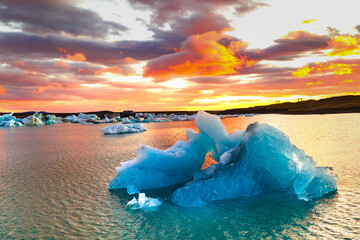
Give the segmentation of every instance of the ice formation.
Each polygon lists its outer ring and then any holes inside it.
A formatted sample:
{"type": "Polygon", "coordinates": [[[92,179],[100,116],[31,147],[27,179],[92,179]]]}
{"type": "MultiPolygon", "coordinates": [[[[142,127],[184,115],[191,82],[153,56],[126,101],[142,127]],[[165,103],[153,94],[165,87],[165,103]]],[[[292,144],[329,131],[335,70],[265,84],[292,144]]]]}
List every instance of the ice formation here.
{"type": "Polygon", "coordinates": [[[331,173],[329,168],[317,167],[315,162],[301,150],[291,144],[288,137],[281,131],[269,125],[256,123],[249,125],[245,131],[235,130],[232,134],[228,134],[219,117],[201,111],[196,115],[195,123],[199,130],[199,134],[192,130],[187,130],[187,142],[181,141],[176,142],[174,146],[164,151],[140,144],[137,151],[137,158],[124,163],[116,169],[118,174],[109,184],[109,189],[117,189],[124,188],[131,194],[147,189],[160,188],[182,183],[187,183],[182,187],[177,189],[170,197],[171,201],[177,204],[185,206],[200,206],[216,200],[235,198],[242,196],[252,196],[264,193],[278,192],[292,194],[303,200],[311,200],[336,190],[337,177],[331,173]],[[204,170],[200,170],[208,153],[220,164],[212,165],[204,170]]]}
{"type": "Polygon", "coordinates": [[[36,114],[34,114],[23,119],[23,122],[25,126],[40,126],[44,125],[44,122],[40,119],[42,119],[42,114],[34,113],[36,114]]]}
{"type": "Polygon", "coordinates": [[[0,115],[0,127],[19,127],[23,126],[23,124],[22,119],[18,119],[14,116],[13,115],[13,111],[12,113],[3,115],[0,115]]]}
{"type": "Polygon", "coordinates": [[[102,132],[106,134],[111,134],[128,133],[132,133],[145,131],[147,130],[144,125],[143,125],[139,123],[134,123],[136,124],[121,124],[111,125],[101,129],[102,132]]]}
{"type": "Polygon", "coordinates": [[[129,118],[127,117],[123,118],[122,117],[122,122],[125,124],[130,124],[131,122],[129,118]]]}
{"type": "Polygon", "coordinates": [[[139,193],[138,199],[134,198],[126,204],[129,206],[133,209],[152,208],[160,206],[162,203],[163,202],[159,199],[155,198],[146,197],[145,193],[139,193]]]}

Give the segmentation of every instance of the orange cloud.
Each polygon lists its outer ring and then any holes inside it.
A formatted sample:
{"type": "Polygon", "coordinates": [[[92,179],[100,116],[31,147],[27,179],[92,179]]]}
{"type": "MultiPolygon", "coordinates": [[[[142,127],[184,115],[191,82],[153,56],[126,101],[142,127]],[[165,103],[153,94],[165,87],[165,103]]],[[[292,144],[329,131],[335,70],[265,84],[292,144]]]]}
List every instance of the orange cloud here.
{"type": "Polygon", "coordinates": [[[349,80],[345,80],[341,82],[340,83],[340,84],[349,83],[351,83],[355,80],[351,79],[347,79],[349,80]]]}
{"type": "Polygon", "coordinates": [[[341,56],[356,55],[360,55],[360,37],[342,36],[337,36],[328,41],[328,46],[333,50],[327,54],[330,56],[338,56],[343,57],[341,56]]]}
{"type": "Polygon", "coordinates": [[[303,77],[308,75],[312,70],[312,68],[311,68],[307,65],[305,65],[305,66],[293,72],[292,73],[293,76],[298,77],[303,77]]]}
{"type": "Polygon", "coordinates": [[[7,90],[0,85],[0,95],[4,95],[7,90]]]}
{"type": "Polygon", "coordinates": [[[305,20],[301,22],[304,24],[308,24],[319,20],[317,19],[308,19],[310,20],[305,20]]]}
{"type": "Polygon", "coordinates": [[[322,81],[318,81],[314,83],[313,82],[309,82],[305,85],[308,86],[315,85],[319,85],[323,83],[322,81]]]}
{"type": "Polygon", "coordinates": [[[292,73],[293,76],[298,77],[302,77],[306,76],[311,73],[316,72],[324,73],[329,71],[330,70],[337,75],[352,74],[353,72],[351,66],[358,66],[357,64],[347,65],[349,64],[333,63],[318,63],[310,67],[307,65],[293,72],[292,73]]]}
{"type": "Polygon", "coordinates": [[[149,61],[145,69],[143,76],[148,77],[160,78],[172,76],[212,76],[234,74],[244,67],[250,67],[255,61],[249,61],[246,56],[238,56],[237,51],[246,47],[248,45],[241,41],[231,41],[227,47],[219,43],[219,40],[223,38],[228,38],[227,36],[214,32],[208,32],[203,34],[190,36],[182,45],[181,49],[174,53],[162,56],[153,60],[149,61]]]}
{"type": "Polygon", "coordinates": [[[57,47],[57,50],[61,52],[67,53],[68,51],[67,50],[63,48],[57,47]]]}
{"type": "Polygon", "coordinates": [[[138,61],[134,59],[129,57],[127,57],[123,59],[125,60],[125,61],[129,63],[134,63],[138,61]]]}
{"type": "Polygon", "coordinates": [[[87,60],[84,54],[80,53],[75,53],[74,55],[66,54],[66,57],[65,58],[61,57],[61,59],[72,61],[85,62],[87,60]]]}
{"type": "Polygon", "coordinates": [[[77,72],[80,73],[87,73],[85,72],[90,73],[94,71],[94,70],[89,68],[89,69],[78,68],[77,72]]]}
{"type": "Polygon", "coordinates": [[[105,73],[110,73],[120,75],[124,75],[123,69],[117,66],[112,66],[114,67],[110,67],[102,69],[101,69],[95,72],[96,75],[99,75],[105,73]]]}
{"type": "Polygon", "coordinates": [[[63,88],[62,87],[59,83],[55,83],[47,86],[44,86],[32,91],[34,93],[42,93],[48,90],[57,89],[63,88]]]}
{"type": "Polygon", "coordinates": [[[58,66],[65,68],[69,68],[69,65],[62,61],[56,61],[55,65],[58,66]]]}
{"type": "Polygon", "coordinates": [[[16,66],[18,67],[22,67],[26,64],[22,61],[20,60],[16,62],[16,66]]]}

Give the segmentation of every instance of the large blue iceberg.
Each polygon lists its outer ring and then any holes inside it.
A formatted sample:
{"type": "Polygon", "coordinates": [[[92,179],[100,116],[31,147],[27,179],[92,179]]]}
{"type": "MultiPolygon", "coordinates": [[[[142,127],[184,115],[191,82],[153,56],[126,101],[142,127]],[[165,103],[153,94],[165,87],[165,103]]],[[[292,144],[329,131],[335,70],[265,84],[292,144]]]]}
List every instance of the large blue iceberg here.
{"type": "Polygon", "coordinates": [[[109,183],[109,189],[127,189],[129,194],[137,193],[143,190],[166,187],[177,184],[186,183],[171,195],[170,200],[174,203],[185,206],[201,206],[216,200],[235,198],[242,196],[252,196],[271,192],[294,194],[300,199],[308,201],[320,197],[325,194],[336,190],[337,177],[333,174],[330,168],[316,166],[316,162],[303,151],[291,144],[289,138],[281,131],[269,125],[256,123],[250,124],[245,131],[235,130],[232,134],[228,134],[219,117],[201,111],[196,115],[195,123],[200,133],[187,129],[187,141],[178,141],[170,148],[164,151],[152,148],[141,144],[137,151],[137,158],[124,163],[117,170],[118,175],[109,183]],[[208,154],[219,164],[213,164],[202,171],[205,159],[208,154]]]}

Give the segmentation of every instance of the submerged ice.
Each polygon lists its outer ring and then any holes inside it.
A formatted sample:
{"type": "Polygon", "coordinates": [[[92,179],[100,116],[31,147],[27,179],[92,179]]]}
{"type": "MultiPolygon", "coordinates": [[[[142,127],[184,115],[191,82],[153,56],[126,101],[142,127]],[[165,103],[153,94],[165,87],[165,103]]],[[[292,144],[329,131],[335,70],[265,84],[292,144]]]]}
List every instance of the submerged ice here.
{"type": "Polygon", "coordinates": [[[192,130],[187,130],[187,141],[178,141],[170,148],[164,151],[152,148],[141,144],[137,151],[137,158],[122,164],[117,170],[118,175],[109,183],[109,189],[115,189],[126,188],[129,194],[148,189],[165,187],[181,183],[187,183],[178,189],[170,197],[171,201],[177,204],[185,206],[200,206],[216,200],[227,199],[243,196],[252,196],[267,193],[276,192],[292,194],[303,200],[310,200],[320,197],[325,194],[336,190],[337,177],[331,173],[331,168],[317,167],[315,161],[291,143],[288,137],[281,131],[269,125],[256,123],[249,125],[245,131],[235,131],[229,135],[219,117],[201,111],[196,115],[195,123],[199,130],[199,134],[192,130]],[[219,164],[213,164],[208,168],[201,170],[207,153],[219,164]]]}

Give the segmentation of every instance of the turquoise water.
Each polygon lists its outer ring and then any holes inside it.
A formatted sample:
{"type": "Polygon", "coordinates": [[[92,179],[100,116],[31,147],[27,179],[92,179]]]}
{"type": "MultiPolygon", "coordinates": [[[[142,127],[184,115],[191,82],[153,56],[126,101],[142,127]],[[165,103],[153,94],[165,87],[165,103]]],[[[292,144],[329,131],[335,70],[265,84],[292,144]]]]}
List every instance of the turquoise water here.
{"type": "Polygon", "coordinates": [[[132,198],[121,192],[109,192],[107,188],[108,183],[116,174],[115,169],[121,161],[126,161],[136,157],[136,147],[141,143],[165,150],[180,139],[185,140],[185,128],[196,128],[193,122],[146,123],[148,131],[143,133],[120,135],[103,135],[99,130],[107,125],[63,124],[39,127],[25,127],[16,129],[0,128],[0,239],[203,239],[251,239],[268,238],[325,239],[342,238],[357,239],[360,235],[360,114],[336,114],[334,115],[261,115],[248,118],[242,117],[222,120],[230,133],[235,129],[243,129],[250,123],[257,121],[271,124],[289,135],[291,142],[314,158],[320,166],[331,166],[339,177],[338,191],[323,198],[310,202],[301,201],[292,196],[281,194],[274,194],[216,202],[200,208],[184,208],[166,202],[156,210],[131,210],[125,204],[132,198]]]}

